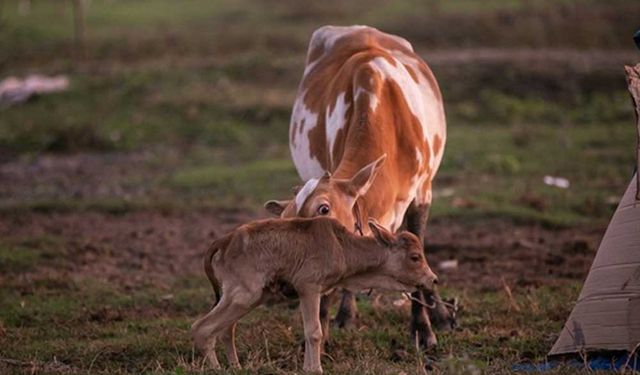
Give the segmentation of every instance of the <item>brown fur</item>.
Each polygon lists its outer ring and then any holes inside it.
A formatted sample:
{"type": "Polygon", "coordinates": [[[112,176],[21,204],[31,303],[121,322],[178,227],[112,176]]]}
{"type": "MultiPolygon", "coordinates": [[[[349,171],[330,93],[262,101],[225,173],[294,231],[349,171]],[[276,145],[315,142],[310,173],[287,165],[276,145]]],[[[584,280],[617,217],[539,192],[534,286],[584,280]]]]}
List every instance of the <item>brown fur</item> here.
{"type": "Polygon", "coordinates": [[[418,288],[430,288],[437,277],[430,269],[424,256],[420,239],[406,231],[395,236],[373,222],[368,223],[375,237],[360,237],[349,232],[338,221],[328,218],[309,219],[274,219],[253,222],[242,226],[214,242],[204,257],[205,271],[219,299],[211,312],[193,324],[192,331],[197,346],[205,352],[214,367],[220,367],[213,348],[217,336],[221,336],[226,347],[229,361],[232,365],[239,366],[234,343],[235,322],[260,303],[263,293],[273,283],[283,281],[292,285],[300,297],[304,323],[306,344],[304,367],[305,371],[322,371],[319,360],[322,335],[318,313],[321,295],[331,289],[340,286],[356,289],[373,288],[408,291],[418,288]]]}

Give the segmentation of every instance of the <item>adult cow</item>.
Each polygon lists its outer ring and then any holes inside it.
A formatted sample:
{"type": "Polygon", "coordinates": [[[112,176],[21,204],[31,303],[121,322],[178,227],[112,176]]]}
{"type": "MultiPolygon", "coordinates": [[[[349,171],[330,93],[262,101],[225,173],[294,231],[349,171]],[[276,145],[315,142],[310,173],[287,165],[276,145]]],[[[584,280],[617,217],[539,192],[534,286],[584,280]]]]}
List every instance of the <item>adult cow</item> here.
{"type": "MultiPolygon", "coordinates": [[[[422,238],[432,197],[432,182],[442,159],[446,135],[445,115],[440,90],[432,72],[405,39],[365,26],[336,27],[326,26],[314,31],[310,42],[305,68],[294,106],[290,126],[290,149],[299,175],[306,182],[292,201],[268,201],[265,206],[272,213],[286,217],[332,216],[348,227],[355,227],[369,235],[368,227],[358,225],[361,219],[372,217],[394,232],[406,221],[407,229],[422,238]]],[[[411,333],[417,335],[424,349],[436,344],[427,311],[419,301],[434,300],[433,295],[413,294],[411,333]]],[[[336,321],[342,326],[355,316],[354,296],[346,291],[336,321]]],[[[326,298],[321,309],[323,325],[327,325],[327,305],[326,298]]],[[[442,305],[436,311],[447,312],[442,305]]]]}

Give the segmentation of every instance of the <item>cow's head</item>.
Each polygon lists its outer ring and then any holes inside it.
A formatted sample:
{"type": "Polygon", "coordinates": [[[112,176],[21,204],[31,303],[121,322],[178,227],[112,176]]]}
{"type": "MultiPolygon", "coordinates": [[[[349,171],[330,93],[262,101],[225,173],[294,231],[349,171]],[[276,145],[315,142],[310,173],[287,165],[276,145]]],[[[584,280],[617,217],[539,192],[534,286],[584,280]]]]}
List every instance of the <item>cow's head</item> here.
{"type": "MultiPolygon", "coordinates": [[[[295,199],[282,201],[271,200],[265,203],[265,208],[273,214],[284,218],[289,217],[305,217],[326,216],[334,218],[341,222],[346,228],[352,228],[358,220],[354,208],[358,198],[366,194],[372,184],[386,157],[386,154],[362,168],[349,179],[334,178],[328,173],[318,179],[314,178],[306,182],[304,186],[297,190],[295,199]]],[[[369,228],[361,228],[365,231],[369,228]]]]}

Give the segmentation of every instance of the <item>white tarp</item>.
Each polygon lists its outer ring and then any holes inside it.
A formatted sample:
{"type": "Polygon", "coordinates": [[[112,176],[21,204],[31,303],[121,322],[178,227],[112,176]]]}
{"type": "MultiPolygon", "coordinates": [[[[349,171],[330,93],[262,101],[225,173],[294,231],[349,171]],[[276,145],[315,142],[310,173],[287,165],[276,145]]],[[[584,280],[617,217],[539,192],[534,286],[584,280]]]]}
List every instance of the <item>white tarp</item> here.
{"type": "Polygon", "coordinates": [[[640,342],[640,200],[637,200],[637,173],[629,185],[606,231],[577,302],[558,339],[550,352],[551,355],[586,351],[617,350],[633,351],[640,342]]]}
{"type": "Polygon", "coordinates": [[[67,89],[69,85],[69,81],[67,77],[62,75],[49,77],[41,75],[30,75],[23,79],[15,77],[8,77],[0,82],[0,104],[10,105],[24,102],[34,95],[40,95],[63,91],[67,89]]]}

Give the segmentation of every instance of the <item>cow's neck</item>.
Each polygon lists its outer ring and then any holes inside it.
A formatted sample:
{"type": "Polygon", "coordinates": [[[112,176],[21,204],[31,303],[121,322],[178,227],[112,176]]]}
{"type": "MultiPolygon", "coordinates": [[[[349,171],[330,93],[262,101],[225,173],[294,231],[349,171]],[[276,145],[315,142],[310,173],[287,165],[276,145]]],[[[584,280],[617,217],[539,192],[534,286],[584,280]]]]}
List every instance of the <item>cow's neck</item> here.
{"type": "MultiPolygon", "coordinates": [[[[389,223],[384,222],[384,218],[380,215],[390,211],[394,208],[387,205],[395,200],[391,199],[381,199],[381,197],[389,197],[390,195],[388,190],[389,186],[387,173],[387,169],[384,165],[376,177],[373,185],[365,195],[358,197],[357,205],[362,223],[362,229],[366,235],[369,231],[366,223],[369,218],[374,218],[387,227],[389,223]]],[[[354,158],[349,159],[345,158],[341,161],[337,168],[332,174],[333,178],[340,179],[349,179],[352,177],[365,166],[375,159],[370,157],[361,157],[356,159],[354,158]]]]}

